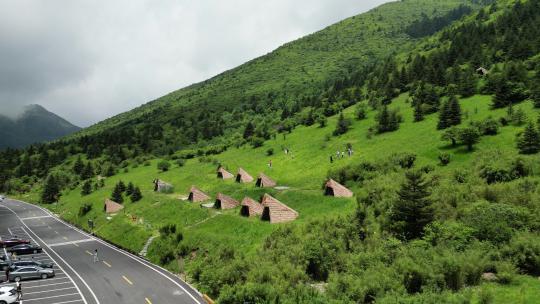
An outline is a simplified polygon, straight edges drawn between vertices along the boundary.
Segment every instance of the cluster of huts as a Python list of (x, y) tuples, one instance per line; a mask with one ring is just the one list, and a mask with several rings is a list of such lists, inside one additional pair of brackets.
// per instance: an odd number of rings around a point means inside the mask
[[(298, 212), (284, 204), (269, 194), (265, 194), (259, 201), (246, 197), (240, 202), (229, 196), (218, 192), (213, 207), (219, 209), (233, 209), (240, 206), (240, 215), (248, 217), (259, 217), (263, 220), (273, 223), (281, 223), (295, 220), (299, 216)], [(221, 179), (234, 179), (240, 183), (249, 183), (255, 180), (248, 172), (240, 167), (236, 176), (221, 166), (217, 171), (217, 177)], [(326, 183), (324, 193), (326, 195), (337, 197), (353, 197), (353, 192), (337, 182), (330, 178)], [(211, 200), (211, 197), (196, 187), (192, 185), (188, 198), (189, 202), (203, 202)], [(274, 187), (278, 184), (265, 174), (260, 173), (256, 181), (256, 186), (264, 188), (269, 187)]]
[[(233, 209), (240, 206), (240, 215), (247, 217), (259, 217), (263, 220), (273, 223), (282, 223), (292, 221), (298, 217), (299, 213), (270, 195), (265, 193), (258, 201), (247, 196), (240, 202), (229, 196), (222, 193), (218, 193), (212, 206), (217, 209)], [(268, 176), (262, 173), (259, 174), (256, 180), (246, 171), (240, 168), (235, 176), (223, 167), (220, 167), (217, 171), (217, 177), (220, 179), (234, 179), (239, 183), (250, 183), (254, 181), (257, 187), (265, 188), (276, 187), (277, 183)], [(353, 197), (353, 192), (337, 182), (330, 178), (325, 184), (324, 191), (325, 195), (337, 197)], [(191, 186), (187, 200), (191, 202), (206, 202), (211, 200), (211, 197), (195, 186)], [(173, 185), (157, 179), (153, 181), (154, 183), (154, 191), (169, 193), (173, 191)], [(106, 198), (104, 207), (104, 211), (109, 214), (117, 213), (125, 207)]]

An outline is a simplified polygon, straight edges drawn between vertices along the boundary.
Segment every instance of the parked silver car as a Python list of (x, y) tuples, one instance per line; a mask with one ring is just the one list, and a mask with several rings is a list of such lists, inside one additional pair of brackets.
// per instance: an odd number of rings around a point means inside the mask
[(17, 268), (9, 273), (9, 280), (17, 282), (22, 280), (33, 279), (44, 279), (56, 276), (54, 270), (49, 268), (31, 267), (20, 267), (22, 268)]

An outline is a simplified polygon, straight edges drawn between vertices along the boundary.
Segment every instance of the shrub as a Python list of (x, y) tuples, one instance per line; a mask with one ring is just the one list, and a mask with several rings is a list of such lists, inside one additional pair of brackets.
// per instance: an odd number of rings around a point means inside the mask
[(274, 150), (273, 148), (269, 148), (266, 152), (267, 157), (268, 156), (270, 156), (274, 155)]
[(536, 276), (540, 275), (540, 236), (530, 233), (523, 233), (513, 237), (508, 246), (504, 248), (502, 252), (505, 257), (514, 261), (514, 263), (519, 269), (523, 273)]
[(176, 163), (178, 167), (183, 167), (185, 164), (185, 160), (183, 159), (178, 159), (177, 158)]
[(78, 216), (81, 217), (85, 216), (87, 214), (91, 211), (92, 207), (92, 205), (88, 203), (84, 203), (79, 209)]
[(260, 137), (253, 137), (250, 142), (253, 148), (257, 148), (263, 146), (264, 144), (264, 139)]
[(441, 165), (444, 166), (448, 165), (450, 163), (451, 159), (451, 155), (448, 153), (440, 153), (438, 157)]
[(472, 205), (465, 213), (463, 217), (463, 222), (474, 229), (474, 236), (480, 240), (490, 241), (495, 244), (499, 244), (507, 242), (511, 239), (515, 229), (521, 229), (527, 227), (529, 220), (529, 212), (524, 208), (512, 206), (506, 204), (496, 203), (481, 202)]
[(416, 160), (416, 154), (410, 153), (399, 153), (401, 154), (396, 154), (392, 155), (393, 162), (397, 165), (404, 169), (409, 169), (413, 167)]
[(170, 163), (168, 162), (169, 161), (163, 160), (159, 162), (158, 161), (157, 167), (160, 171), (164, 172), (168, 171), (170, 167)]

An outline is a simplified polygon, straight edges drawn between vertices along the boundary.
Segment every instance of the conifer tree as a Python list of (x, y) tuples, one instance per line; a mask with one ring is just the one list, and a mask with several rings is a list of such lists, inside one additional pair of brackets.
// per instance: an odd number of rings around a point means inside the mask
[(80, 156), (79, 155), (73, 166), (73, 172), (78, 175), (81, 175), (84, 169), (84, 164)]
[(344, 116), (342, 111), (339, 117), (338, 116), (338, 121), (336, 127), (336, 128), (333, 133), (334, 136), (338, 136), (344, 134), (349, 130), (350, 123)]
[(446, 101), (441, 108), (439, 114), (439, 120), (436, 128), (440, 130), (448, 128), (451, 125), (449, 124), (450, 118), (450, 106), (448, 101)]
[(531, 98), (534, 104), (535, 108), (540, 108), (540, 67), (538, 67), (536, 73), (535, 77), (533, 78), (531, 92)]
[(58, 201), (58, 200), (60, 196), (60, 188), (58, 184), (58, 182), (55, 176), (51, 174), (45, 180), (44, 188), (41, 195), (41, 202), (46, 204), (50, 204)]
[(92, 191), (92, 185), (90, 180), (86, 180), (83, 184), (82, 186), (81, 195), (84, 196), (89, 195)]
[(418, 122), (424, 120), (424, 116), (421, 103), (416, 102), (414, 108), (414, 122)]
[(87, 162), (81, 174), (81, 179), (85, 180), (90, 178), (94, 176), (94, 169), (92, 163), (93, 162), (89, 162), (91, 161)]
[(458, 85), (458, 89), (462, 97), (469, 97), (475, 94), (476, 94), (476, 92), (477, 80), (473, 69), (472, 68), (468, 68), (461, 73), (461, 76)]
[(132, 194), (131, 194), (130, 198), (132, 202), (136, 202), (142, 199), (142, 194), (139, 188), (140, 187), (135, 187), (133, 190)]
[(540, 135), (537, 129), (533, 123), (529, 122), (525, 128), (522, 134), (519, 135), (517, 141), (517, 146), (521, 154), (534, 154), (540, 151)]
[(434, 215), (434, 211), (432, 207), (432, 203), (429, 198), (430, 194), (428, 187), (428, 182), (424, 180), (421, 172), (415, 171), (410, 171), (406, 173), (406, 181), (402, 184), (401, 189), (397, 192), (398, 198), (394, 203), (392, 210), (390, 214), (391, 230), (400, 237), (406, 240), (409, 240), (421, 237), (425, 226), (432, 222)]
[(134, 186), (132, 182), (129, 182), (126, 189), (126, 194), (127, 196), (131, 196), (131, 194), (132, 194), (134, 190)]
[(459, 102), (456, 96), (451, 96), (448, 102), (449, 102), (448, 117), (448, 125), (451, 126), (455, 126), (461, 124), (461, 110)]
[(246, 125), (244, 130), (243, 137), (244, 139), (248, 139), (252, 137), (254, 134), (255, 128), (252, 122), (250, 120)]
[(125, 192), (126, 190), (126, 186), (125, 184), (121, 179), (117, 184), (121, 192)]
[(118, 203), (123, 203), (123, 198), (121, 188), (118, 183), (116, 185), (111, 195), (111, 197), (110, 199)]

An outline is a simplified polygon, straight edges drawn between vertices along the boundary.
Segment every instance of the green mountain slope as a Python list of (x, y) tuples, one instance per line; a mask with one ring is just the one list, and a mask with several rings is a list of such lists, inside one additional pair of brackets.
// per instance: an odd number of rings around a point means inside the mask
[[(203, 292), (223, 303), (507, 303), (518, 297), (522, 303), (534, 303), (540, 296), (536, 281), (540, 271), (540, 165), (540, 133), (538, 124), (540, 93), (536, 85), (540, 79), (540, 35), (536, 35), (540, 18), (540, 0), (498, 1), (455, 22), (455, 10), (435, 18), (420, 15), (401, 31), (421, 37), (446, 20), (453, 24), (392, 56), (373, 61), (373, 65), (339, 73), (338, 80), (312, 87), (321, 91), (314, 97), (307, 91), (303, 102), (288, 104), (289, 115), (265, 110), (265, 99), (248, 100), (243, 112), (268, 121), (269, 129), (282, 120), (294, 121), (294, 128), (264, 137), (264, 127), (255, 119), (246, 124), (242, 113), (221, 116), (224, 121), (237, 114), (239, 134), (228, 133), (200, 141), (200, 147), (192, 149), (174, 148), (175, 137), (166, 136), (176, 127), (180, 129), (194, 123), (177, 121), (166, 126), (148, 123), (158, 115), (149, 112), (127, 123), (119, 123), (120, 133), (111, 132), (24, 151), (2, 154), (0, 165), (9, 170), (3, 184), (5, 190), (58, 212), (62, 217), (88, 230), (88, 219), (94, 220), (96, 234), (137, 253), (149, 237), (157, 236), (148, 251), (149, 259), (185, 276)], [(221, 211), (184, 200), (193, 184), (213, 197), (222, 192), (239, 201), (247, 196), (257, 200), (267, 192), (300, 213), (297, 220), (284, 224), (271, 224), (260, 217), (242, 218), (239, 207)], [(253, 183), (241, 184), (216, 178), (218, 164), (234, 173), (242, 167), (255, 177), (260, 171), (276, 180), (282, 188), (257, 188)], [(354, 198), (325, 197), (321, 186), (329, 176), (353, 190)], [(124, 210), (113, 217), (103, 213), (103, 202), (107, 197), (123, 202)], [(162, 134), (141, 146), (114, 135), (135, 136), (139, 133)], [(170, 193), (154, 193), (154, 178), (172, 184)], [(86, 147), (103, 140), (103, 153), (89, 153)], [(134, 189), (141, 189), (142, 200), (132, 194)], [(340, 156), (350, 146), (354, 154)], [(167, 111), (161, 111), (163, 119), (169, 119)], [(224, 146), (202, 147), (217, 142)], [(482, 65), (488, 74), (475, 70)]]
[(38, 105), (31, 105), (26, 107), (22, 115), (14, 119), (0, 115), (0, 149), (9, 147), (12, 148), (21, 148), (35, 143), (51, 141), (73, 133), (81, 129), (55, 114), (50, 112)]
[[(210, 113), (211, 118), (224, 117), (217, 120), (221, 129), (237, 128), (237, 122), (247, 117), (236, 114), (232, 117), (223, 113), (231, 113), (234, 109), (240, 112), (255, 103), (258, 107), (251, 115), (256, 115), (262, 112), (276, 112), (306, 97), (320, 94), (329, 84), (352, 71), (372, 65), (377, 59), (385, 58), (394, 52), (405, 50), (411, 47), (414, 40), (405, 32), (406, 27), (421, 17), (441, 16), (463, 4), (477, 7), (476, 1), (448, 0), (442, 1), (410, 0), (385, 4), (367, 13), (344, 20), (321, 31), (289, 43), (266, 55), (205, 81), (174, 92), (131, 111), (112, 118), (86, 129), (78, 135), (93, 134), (116, 127), (133, 127), (153, 123), (165, 127), (172, 122), (173, 128), (183, 130), (193, 127), (193, 123), (177, 124), (177, 120), (204, 120), (204, 124), (213, 124), (212, 120), (199, 114)], [(181, 137), (174, 139), (187, 145), (192, 141)], [(203, 134), (202, 126), (195, 125), (196, 130)], [(166, 136), (179, 136), (170, 130)], [(213, 137), (200, 134), (198, 139)]]

